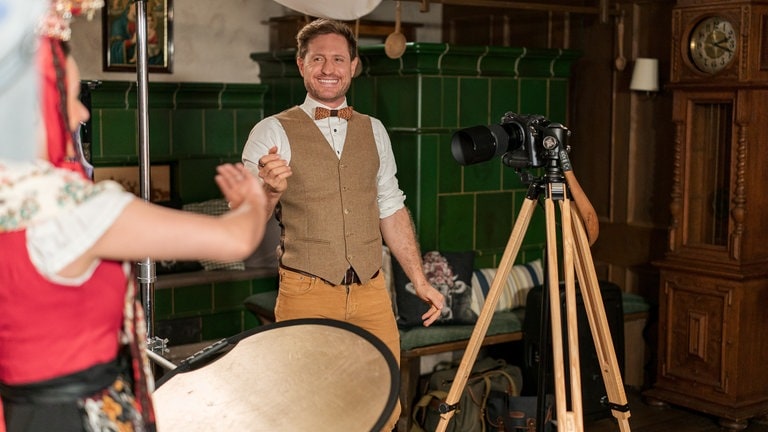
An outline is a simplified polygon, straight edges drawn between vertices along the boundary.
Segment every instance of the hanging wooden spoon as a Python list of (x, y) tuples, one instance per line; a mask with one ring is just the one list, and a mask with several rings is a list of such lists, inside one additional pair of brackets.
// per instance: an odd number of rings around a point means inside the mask
[(626, 66), (626, 59), (623, 54), (624, 34), (624, 14), (623, 12), (618, 16), (617, 30), (618, 56), (615, 60), (615, 66), (618, 71), (623, 71)]
[(405, 37), (401, 32), (401, 2), (398, 0), (396, 3), (396, 12), (395, 31), (386, 37), (384, 46), (386, 55), (393, 60), (401, 57), (405, 51), (407, 42)]

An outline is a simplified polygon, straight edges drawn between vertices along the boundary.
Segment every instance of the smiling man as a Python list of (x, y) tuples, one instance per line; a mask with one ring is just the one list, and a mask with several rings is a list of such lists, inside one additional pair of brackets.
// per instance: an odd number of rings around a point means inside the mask
[[(413, 283), (417, 296), (432, 306), (422, 317), (425, 327), (438, 319), (445, 299), (425, 278), (412, 220), (396, 177), (396, 166), (389, 137), (382, 123), (377, 119), (354, 111), (347, 103), (346, 96), (358, 61), (356, 36), (347, 25), (333, 20), (318, 19), (308, 24), (297, 34), (297, 63), (308, 93), (303, 103), (259, 122), (251, 131), (242, 156), (245, 165), (262, 179), (268, 199), (282, 230), (280, 249), (280, 284), (275, 313), (277, 321), (304, 318), (326, 318), (345, 321), (365, 329), (383, 341), (399, 362), (400, 346), (397, 325), (381, 269), (383, 244), (387, 245)], [(392, 430), (399, 414), (398, 407), (384, 430)]]

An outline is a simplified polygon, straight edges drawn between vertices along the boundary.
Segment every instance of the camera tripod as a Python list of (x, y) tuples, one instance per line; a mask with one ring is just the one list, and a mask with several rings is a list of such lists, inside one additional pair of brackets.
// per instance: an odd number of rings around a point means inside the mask
[[(464, 388), (512, 266), (515, 260), (541, 192), (546, 194), (543, 200), (546, 220), (546, 265), (551, 327), (556, 420), (558, 432), (583, 432), (583, 409), (582, 405), (576, 301), (574, 270), (577, 275), (608, 398), (608, 405), (622, 432), (630, 430), (628, 419), (630, 415), (622, 380), (589, 247), (597, 238), (598, 226), (594, 210), (575, 179), (564, 149), (559, 155), (560, 162), (553, 158), (549, 162), (546, 175), (540, 179), (530, 180), (528, 192), (514, 226), (495, 276), (447, 397), (439, 408), (441, 415), (436, 432), (444, 432), (456, 409), (461, 394)], [(564, 359), (558, 269), (555, 207), (554, 200), (559, 202), (561, 217), (563, 266), (565, 286), (566, 317), (571, 401), (569, 411), (566, 397)], [(537, 427), (540, 432), (544, 426), (538, 415)], [(576, 208), (572, 207), (569, 193), (573, 194)]]

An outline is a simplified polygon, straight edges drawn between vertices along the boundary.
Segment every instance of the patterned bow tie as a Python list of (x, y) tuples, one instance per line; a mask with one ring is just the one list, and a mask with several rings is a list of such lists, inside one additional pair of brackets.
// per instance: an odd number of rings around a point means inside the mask
[(315, 113), (314, 120), (320, 120), (325, 119), (329, 117), (338, 117), (347, 120), (351, 118), (353, 111), (353, 107), (349, 106), (338, 110), (330, 110), (322, 107), (318, 107), (315, 109)]

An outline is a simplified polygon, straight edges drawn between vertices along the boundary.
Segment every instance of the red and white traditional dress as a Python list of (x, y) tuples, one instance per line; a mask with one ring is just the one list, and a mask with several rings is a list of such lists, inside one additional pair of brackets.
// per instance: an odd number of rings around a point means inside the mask
[(129, 202), (135, 197), (113, 182), (92, 183), (77, 173), (56, 168), (44, 161), (21, 163), (0, 161), (0, 390), (6, 418), (3, 423), (9, 432), (20, 430), (154, 430), (154, 418), (149, 397), (152, 390), (152, 382), (144, 350), (145, 340), (142, 309), (136, 301), (129, 264), (115, 261), (99, 261), (78, 278), (63, 278), (56, 274), (90, 248), (114, 222)]

